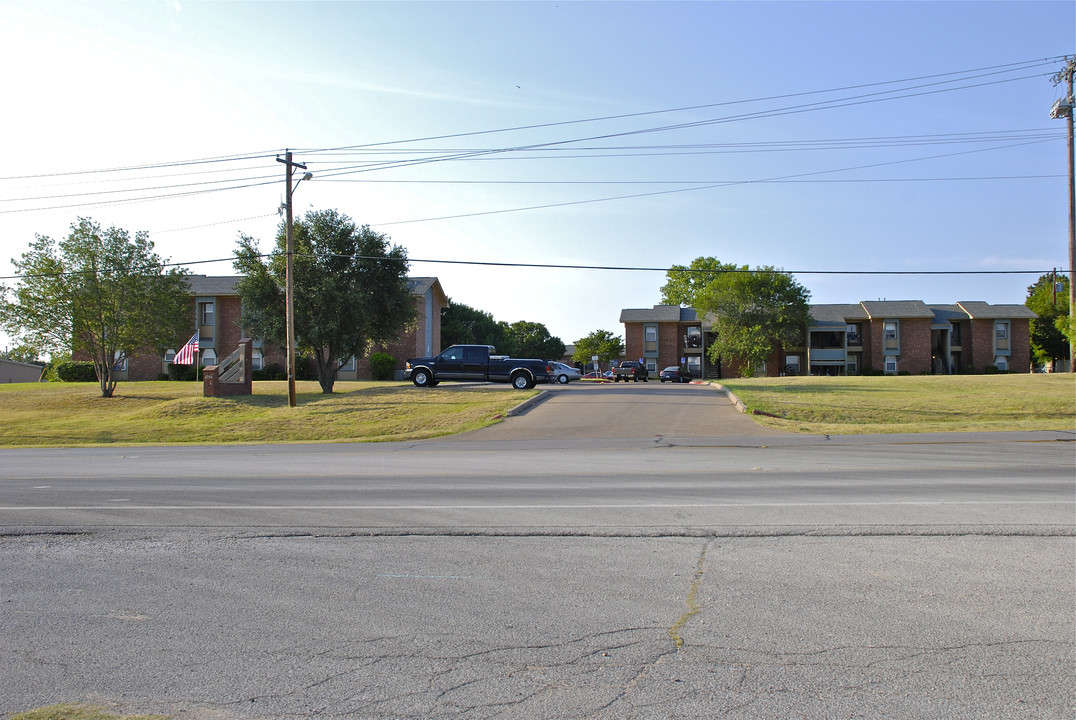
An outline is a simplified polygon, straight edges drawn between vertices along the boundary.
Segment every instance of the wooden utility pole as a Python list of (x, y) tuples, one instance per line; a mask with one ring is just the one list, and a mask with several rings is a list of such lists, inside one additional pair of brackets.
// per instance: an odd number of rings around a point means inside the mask
[[(286, 224), (286, 314), (287, 358), (288, 398), (290, 407), (296, 407), (295, 366), (295, 336), (293, 290), (293, 257), (294, 253), (293, 232), (293, 213), (292, 198), (294, 187), (292, 183), (293, 168), (297, 167), (305, 170), (306, 166), (302, 164), (293, 162), (291, 150), (286, 150), (284, 159), (277, 157), (277, 161), (286, 164), (286, 189), (285, 202)], [(310, 173), (306, 173), (301, 180), (310, 177)]]
[(1074, 122), (1074, 72), (1076, 72), (1076, 56), (1068, 59), (1066, 68), (1054, 75), (1053, 82), (1055, 86), (1063, 82), (1067, 83), (1067, 96), (1055, 103), (1051, 111), (1051, 118), (1067, 118), (1067, 152), (1069, 195), (1069, 233), (1068, 244), (1069, 266), (1069, 280), (1070, 372), (1076, 373), (1076, 176), (1074, 176), (1074, 146), (1073, 142)]

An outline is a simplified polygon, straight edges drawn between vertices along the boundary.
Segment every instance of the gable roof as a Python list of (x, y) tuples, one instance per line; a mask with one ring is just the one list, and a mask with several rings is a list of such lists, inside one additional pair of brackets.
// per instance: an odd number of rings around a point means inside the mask
[[(192, 296), (210, 296), (217, 297), (238, 295), (236, 287), (243, 276), (223, 276), (189, 275), (186, 278)], [(423, 295), (432, 288), (436, 298), (443, 302), (447, 302), (447, 299), (437, 277), (407, 277), (408, 291), (414, 295)]]
[(223, 276), (189, 275), (186, 279), (192, 295), (201, 296), (233, 296), (237, 295), (236, 285), (243, 276)]
[(917, 318), (934, 319), (934, 313), (923, 301), (915, 300), (906, 300), (904, 301), (864, 301), (860, 303), (866, 311), (870, 319), (903, 319)]
[(656, 305), (651, 309), (640, 308), (636, 309), (622, 309), (620, 317), (620, 323), (657, 322), (692, 322), (698, 319), (696, 311), (691, 308), (683, 308), (677, 305)]
[(818, 304), (809, 306), (809, 312), (813, 322), (817, 324), (844, 324), (850, 320), (862, 320), (869, 319), (869, 315), (861, 304)]
[(1006, 304), (994, 305), (981, 301), (960, 301), (957, 305), (973, 319), (1033, 319), (1039, 316), (1023, 304)]

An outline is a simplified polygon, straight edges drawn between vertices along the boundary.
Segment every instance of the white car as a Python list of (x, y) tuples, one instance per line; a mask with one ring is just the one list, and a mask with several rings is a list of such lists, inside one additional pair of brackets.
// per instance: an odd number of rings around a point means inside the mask
[(549, 364), (553, 367), (550, 376), (550, 382), (556, 382), (560, 384), (566, 384), (573, 380), (579, 380), (581, 376), (580, 371), (576, 368), (570, 366), (560, 362), (553, 361)]

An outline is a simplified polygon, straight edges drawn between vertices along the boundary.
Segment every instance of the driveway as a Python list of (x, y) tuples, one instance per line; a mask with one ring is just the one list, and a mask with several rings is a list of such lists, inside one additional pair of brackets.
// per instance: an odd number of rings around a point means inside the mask
[(696, 438), (769, 436), (786, 434), (762, 426), (735, 409), (724, 392), (704, 384), (620, 383), (599, 384), (577, 382), (566, 385), (543, 386), (543, 394), (534, 405), (528, 406), (499, 424), (453, 437), (458, 441), (506, 441), (542, 439), (595, 439)]

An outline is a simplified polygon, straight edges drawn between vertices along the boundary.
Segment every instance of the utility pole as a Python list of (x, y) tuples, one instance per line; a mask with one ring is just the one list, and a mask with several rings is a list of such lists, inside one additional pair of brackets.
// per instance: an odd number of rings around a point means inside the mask
[[(295, 366), (295, 340), (293, 286), (293, 257), (294, 253), (293, 232), (293, 214), (292, 197), (294, 188), (292, 184), (293, 167), (297, 167), (305, 170), (306, 166), (302, 164), (293, 162), (291, 150), (286, 150), (284, 160), (277, 156), (276, 160), (285, 164), (286, 168), (286, 193), (285, 198), (286, 228), (286, 321), (288, 398), (290, 407), (296, 407)], [(311, 173), (306, 173), (300, 180), (311, 177)]]
[(1074, 176), (1074, 147), (1073, 143), (1074, 123), (1074, 72), (1076, 72), (1076, 57), (1069, 57), (1066, 68), (1054, 75), (1053, 82), (1055, 86), (1063, 82), (1067, 83), (1067, 96), (1055, 102), (1051, 112), (1051, 118), (1067, 118), (1067, 151), (1069, 198), (1069, 236), (1068, 240), (1069, 274), (1070, 372), (1076, 373), (1076, 176)]

